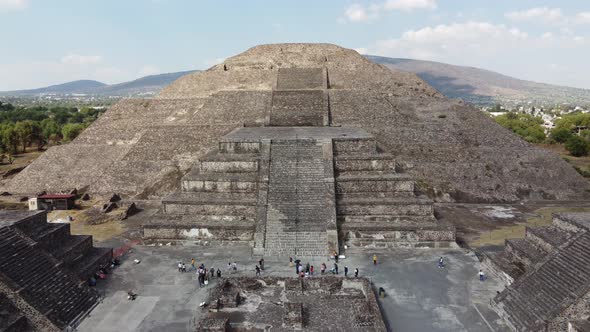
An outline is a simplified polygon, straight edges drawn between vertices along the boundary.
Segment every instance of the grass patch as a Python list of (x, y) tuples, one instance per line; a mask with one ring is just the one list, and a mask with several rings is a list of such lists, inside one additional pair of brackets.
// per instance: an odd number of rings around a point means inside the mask
[(476, 239), (468, 243), (470, 247), (474, 248), (491, 245), (503, 245), (506, 239), (519, 238), (525, 238), (526, 227), (542, 227), (551, 225), (552, 221), (552, 214), (562, 212), (590, 212), (590, 207), (545, 207), (534, 211), (535, 215), (527, 218), (525, 223), (522, 224), (510, 225), (487, 232), (483, 233)]

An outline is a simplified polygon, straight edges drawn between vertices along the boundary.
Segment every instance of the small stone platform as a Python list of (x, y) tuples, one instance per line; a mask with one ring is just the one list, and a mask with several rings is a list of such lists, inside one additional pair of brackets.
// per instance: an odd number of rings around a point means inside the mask
[(229, 325), (233, 330), (253, 326), (262, 329), (270, 329), (274, 331), (291, 331), (295, 330), (316, 331), (334, 331), (338, 330), (355, 331), (386, 331), (386, 327), (375, 295), (368, 280), (363, 278), (351, 278), (325, 277), (310, 279), (269, 277), (260, 279), (244, 277), (240, 278), (230, 278), (220, 281), (209, 297), (209, 312), (198, 324), (197, 331), (230, 331)]

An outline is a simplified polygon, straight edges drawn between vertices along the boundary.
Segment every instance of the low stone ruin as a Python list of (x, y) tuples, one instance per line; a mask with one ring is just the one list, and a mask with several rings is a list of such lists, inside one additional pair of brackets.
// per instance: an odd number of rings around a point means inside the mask
[[(48, 223), (46, 211), (0, 211), (0, 306), (0, 331), (27, 331), (26, 326), (37, 331), (59, 331), (75, 325), (98, 301), (100, 294), (85, 284), (87, 279), (102, 268), (108, 268), (112, 258), (112, 249), (93, 247), (92, 236), (70, 235), (70, 223)], [(12, 313), (4, 318), (5, 313)]]
[(197, 331), (229, 331), (247, 329), (253, 326), (264, 327), (273, 331), (291, 331), (295, 330), (316, 331), (338, 330), (355, 331), (387, 331), (374, 293), (368, 280), (362, 278), (346, 279), (327, 276), (307, 279), (270, 277), (261, 279), (244, 277), (223, 279), (212, 291), (209, 298), (208, 313), (197, 323)]
[(504, 251), (483, 253), (482, 266), (490, 273), (504, 280), (509, 286), (493, 299), (493, 306), (500, 316), (504, 318), (511, 328), (520, 331), (568, 331), (568, 325), (573, 324), (584, 325), (583, 321), (590, 318), (590, 268), (590, 213), (558, 213), (553, 215), (552, 226), (537, 228), (526, 228), (526, 238), (506, 240)]

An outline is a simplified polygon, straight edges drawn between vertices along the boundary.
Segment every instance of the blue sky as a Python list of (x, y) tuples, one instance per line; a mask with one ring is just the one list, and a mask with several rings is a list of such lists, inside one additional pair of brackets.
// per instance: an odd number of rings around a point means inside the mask
[(519, 0), (515, 1), (443, 0), (277, 1), (134, 0), (0, 0), (0, 90), (32, 88), (79, 79), (94, 79), (109, 83), (117, 83), (149, 74), (194, 69), (204, 69), (256, 44), (286, 42), (329, 42), (370, 54), (431, 60), (488, 69), (519, 78), (590, 89), (590, 2), (578, 0), (546, 1)]

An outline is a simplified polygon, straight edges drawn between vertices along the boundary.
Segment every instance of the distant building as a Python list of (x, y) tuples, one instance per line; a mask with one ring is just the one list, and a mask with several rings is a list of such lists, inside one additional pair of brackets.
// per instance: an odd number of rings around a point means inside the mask
[(72, 194), (46, 194), (37, 197), (37, 208), (41, 210), (45, 210), (49, 211), (54, 210), (69, 210), (74, 208), (75, 204), (76, 196)]

